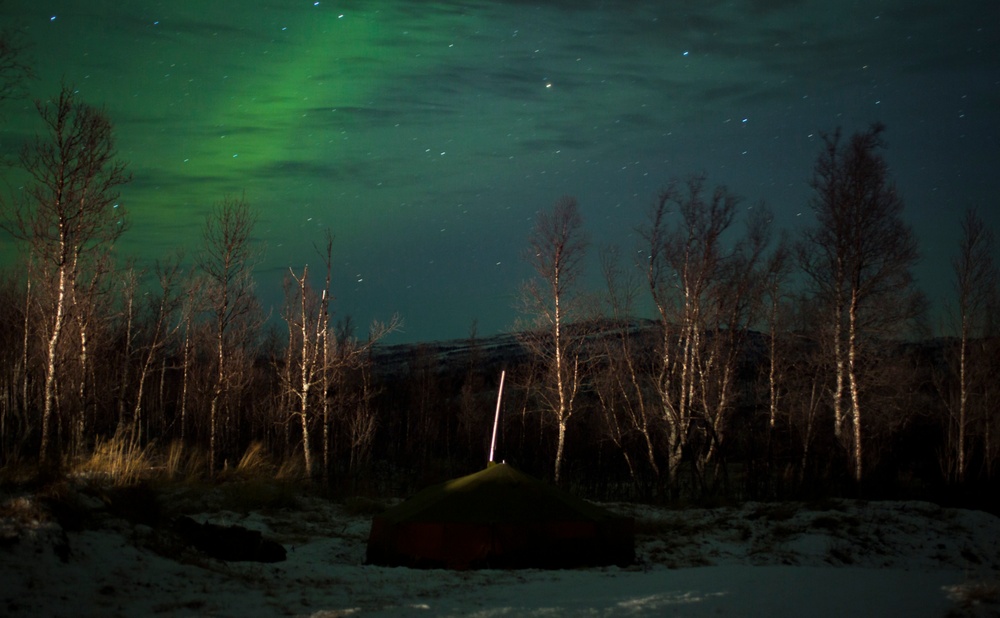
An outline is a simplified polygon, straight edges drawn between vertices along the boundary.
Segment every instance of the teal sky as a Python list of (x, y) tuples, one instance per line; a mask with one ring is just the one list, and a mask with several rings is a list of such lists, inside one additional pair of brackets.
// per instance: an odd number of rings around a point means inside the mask
[[(40, 77), (31, 84), (33, 98), (55, 95), (61, 80), (78, 88), (81, 101), (105, 106), (117, 130), (119, 150), (135, 178), (121, 193), (133, 221), (121, 250), (148, 262), (181, 247), (196, 252), (210, 206), (226, 196), (243, 194), (260, 215), (258, 234), (267, 251), (258, 276), (259, 293), (268, 305), (280, 303), (281, 281), (289, 266), (320, 265), (314, 247), (327, 227), (334, 233), (336, 310), (361, 324), (399, 312), (407, 324), (394, 342), (464, 337), (475, 319), (482, 335), (512, 327), (517, 287), (529, 273), (519, 257), (536, 213), (567, 193), (578, 197), (595, 256), (592, 272), (597, 287), (596, 247), (614, 241), (627, 253), (637, 250), (635, 233), (657, 191), (672, 178), (700, 171), (745, 197), (747, 206), (764, 199), (783, 228), (810, 224), (808, 179), (825, 130), (860, 130), (876, 119), (888, 124), (889, 162), (924, 251), (918, 278), (933, 300), (946, 293), (960, 215), (967, 206), (978, 205), (996, 229), (1000, 224), (1000, 7), (995, 0), (830, 2), (818, 0), (738, 0), (726, 2), (519, 2), (382, 0), (351, 2), (281, 0), (145, 1), (1, 0), (0, 25), (21, 31)], [(10, 153), (38, 128), (33, 102), (13, 101), (3, 109), (0, 146)]]

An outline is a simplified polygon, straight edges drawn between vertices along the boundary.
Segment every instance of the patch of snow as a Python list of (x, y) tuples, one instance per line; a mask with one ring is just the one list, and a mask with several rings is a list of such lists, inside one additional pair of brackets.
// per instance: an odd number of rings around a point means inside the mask
[(191, 511), (196, 520), (256, 529), (286, 546), (288, 560), (273, 564), (220, 562), (183, 547), (174, 547), (156, 526), (131, 523), (94, 508), (81, 528), (60, 526), (28, 497), (0, 497), (0, 614), (7, 616), (233, 616), (276, 615), (330, 618), (341, 616), (465, 616), (483, 618), (514, 616), (803, 616), (987, 616), (1000, 611), (1000, 518), (982, 512), (942, 508), (924, 502), (833, 502), (823, 505), (751, 503), (733, 508), (675, 510), (628, 504), (606, 505), (637, 518), (637, 564), (628, 568), (612, 567), (574, 570), (452, 571), (376, 567), (363, 564), (370, 517), (349, 514), (342, 505), (312, 496), (297, 497), (296, 507), (243, 513), (219, 509)]

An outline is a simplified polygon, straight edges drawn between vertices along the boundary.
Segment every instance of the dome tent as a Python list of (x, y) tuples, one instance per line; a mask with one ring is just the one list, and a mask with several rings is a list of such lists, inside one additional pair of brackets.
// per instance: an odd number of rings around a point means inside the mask
[(492, 464), (482, 471), (427, 488), (373, 519), (367, 549), (367, 563), (376, 565), (427, 568), (564, 568), (632, 563), (634, 559), (634, 519), (617, 515), (525, 474), (506, 464)]

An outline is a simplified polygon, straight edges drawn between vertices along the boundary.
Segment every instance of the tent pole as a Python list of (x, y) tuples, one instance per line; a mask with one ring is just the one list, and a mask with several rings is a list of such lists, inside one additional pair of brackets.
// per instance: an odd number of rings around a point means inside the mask
[(495, 417), (492, 435), (488, 464), (493, 463), (499, 417), (505, 374), (505, 370), (502, 370), (498, 392), (498, 397), (496, 407)]

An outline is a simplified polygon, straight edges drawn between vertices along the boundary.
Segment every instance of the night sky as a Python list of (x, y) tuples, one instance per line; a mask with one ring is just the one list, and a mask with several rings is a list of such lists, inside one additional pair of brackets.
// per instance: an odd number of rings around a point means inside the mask
[[(0, 3), (0, 25), (22, 31), (38, 73), (31, 96), (52, 97), (63, 81), (78, 88), (80, 101), (105, 106), (117, 131), (119, 151), (135, 178), (121, 193), (133, 225), (121, 242), (122, 253), (149, 262), (184, 246), (190, 258), (199, 246), (207, 211), (223, 197), (244, 195), (260, 216), (257, 231), (267, 250), (257, 280), (265, 304), (278, 304), (287, 267), (321, 266), (312, 244), (321, 244), (325, 227), (335, 234), (335, 310), (361, 324), (399, 312), (406, 326), (391, 342), (465, 337), (474, 319), (482, 336), (514, 326), (517, 288), (530, 272), (520, 256), (537, 212), (564, 195), (577, 196), (592, 245), (593, 287), (598, 287), (597, 248), (612, 241), (635, 256), (636, 234), (657, 192), (672, 178), (700, 172), (744, 197), (746, 206), (766, 200), (781, 228), (811, 224), (808, 181), (825, 131), (855, 132), (878, 120), (887, 124), (887, 158), (924, 252), (917, 276), (933, 301), (947, 292), (962, 211), (977, 204), (994, 229), (1000, 228), (1000, 10), (997, 0), (886, 0), (834, 2), (827, 0), (750, 0), (690, 2), (487, 1), (137, 0), (5, 0)], [(10, 153), (39, 127), (32, 102), (20, 99), (3, 108), (1, 146)], [(13, 259), (8, 238), (0, 255)]]

